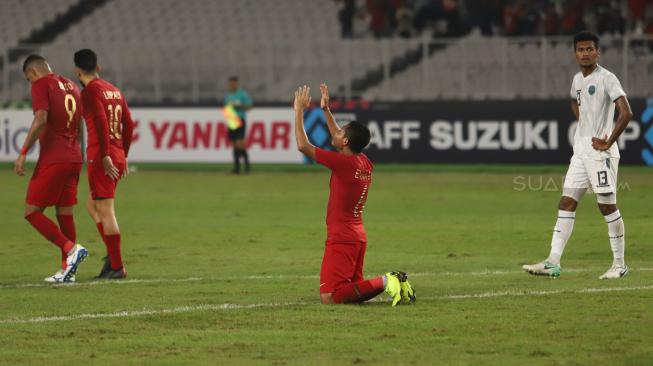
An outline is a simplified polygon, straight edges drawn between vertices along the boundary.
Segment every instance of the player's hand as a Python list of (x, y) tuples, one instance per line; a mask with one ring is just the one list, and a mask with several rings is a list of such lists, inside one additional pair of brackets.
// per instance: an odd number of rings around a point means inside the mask
[(299, 88), (295, 93), (294, 106), (295, 111), (303, 111), (304, 109), (309, 107), (311, 99), (310, 94), (310, 87), (305, 85)]
[(22, 176), (24, 176), (24, 166), (26, 158), (26, 156), (22, 154), (20, 154), (16, 160), (14, 166), (14, 171), (17, 175)]
[(322, 109), (328, 108), (329, 104), (329, 95), (328, 86), (324, 83), (320, 84), (321, 98), (320, 105)]
[(609, 149), (611, 145), (607, 141), (609, 136), (605, 135), (604, 139), (600, 139), (595, 137), (592, 138), (592, 147), (596, 150), (601, 151), (605, 151)]
[(106, 175), (115, 180), (118, 180), (120, 177), (118, 169), (115, 166), (112, 161), (111, 157), (107, 155), (107, 156), (103, 157), (102, 162), (105, 172)]

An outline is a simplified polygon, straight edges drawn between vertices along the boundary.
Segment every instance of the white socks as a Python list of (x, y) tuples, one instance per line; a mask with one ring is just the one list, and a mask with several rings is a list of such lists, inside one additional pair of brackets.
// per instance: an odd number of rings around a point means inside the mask
[(559, 265), (565, 246), (572, 233), (575, 220), (575, 212), (559, 210), (557, 219), (551, 243), (551, 250), (547, 261)]
[(625, 230), (624, 223), (619, 210), (618, 210), (604, 217), (608, 226), (609, 239), (613, 255), (613, 265), (624, 266), (625, 240)]

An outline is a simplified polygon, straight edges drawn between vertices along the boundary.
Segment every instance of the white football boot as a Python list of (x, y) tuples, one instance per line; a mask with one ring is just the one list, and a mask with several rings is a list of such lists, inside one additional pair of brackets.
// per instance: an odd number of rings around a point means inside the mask
[(88, 255), (88, 250), (84, 247), (78, 244), (76, 244), (71, 252), (66, 259), (67, 263), (67, 267), (62, 273), (64, 277), (64, 282), (67, 282), (72, 276), (76, 274), (77, 270), (79, 264), (85, 260)]
[(627, 276), (629, 273), (629, 268), (628, 266), (624, 264), (623, 266), (618, 265), (614, 265), (602, 275), (598, 278), (602, 280), (605, 279), (615, 279)]
[(542, 262), (530, 265), (523, 265), (522, 268), (525, 271), (533, 275), (537, 275), (546, 276), (553, 278), (559, 277), (561, 273), (561, 266), (551, 263), (547, 261)]
[(69, 280), (68, 281), (64, 281), (64, 276), (62, 271), (58, 271), (53, 275), (45, 278), (44, 281), (47, 283), (74, 283), (75, 281), (75, 275), (70, 276)]

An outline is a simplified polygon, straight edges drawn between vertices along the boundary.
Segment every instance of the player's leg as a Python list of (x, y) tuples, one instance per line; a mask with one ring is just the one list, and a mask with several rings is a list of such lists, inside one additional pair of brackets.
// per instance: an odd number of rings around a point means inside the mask
[(608, 234), (613, 256), (613, 263), (610, 269), (603, 274), (599, 279), (613, 279), (623, 277), (629, 273), (629, 269), (624, 260), (625, 248), (625, 228), (622, 216), (616, 204), (617, 172), (619, 159), (615, 158), (599, 161), (594, 161), (594, 170), (591, 176), (592, 186), (597, 196), (598, 207), (608, 226)]
[(330, 259), (340, 268), (331, 271), (342, 271), (341, 276), (347, 279), (333, 289), (332, 298), (334, 303), (358, 303), (363, 302), (375, 297), (384, 291), (385, 287), (386, 281), (382, 276), (374, 278), (368, 280), (364, 280), (363, 275), (364, 258), (366, 250), (366, 243), (354, 244), (347, 244), (331, 243), (327, 245), (331, 248)]
[(576, 209), (580, 200), (585, 193), (589, 185), (587, 172), (581, 159), (572, 156), (571, 162), (565, 178), (562, 195), (558, 207), (558, 214), (551, 241), (549, 255), (546, 260), (541, 262), (530, 265), (525, 265), (521, 268), (531, 274), (549, 276), (554, 278), (559, 276), (561, 272), (560, 261), (566, 245), (572, 233), (575, 220)]
[(385, 285), (385, 281), (381, 276), (368, 281), (359, 281), (352, 284), (352, 278), (354, 277), (357, 270), (356, 264), (360, 253), (360, 245), (351, 243), (335, 243), (327, 242), (325, 246), (325, 250), (320, 273), (320, 290), (321, 300), (323, 304), (345, 303), (359, 303), (369, 299), (384, 291)]
[(53, 282), (69, 282), (74, 276), (77, 270), (79, 263), (83, 262), (88, 255), (88, 251), (83, 246), (75, 244), (64, 235), (55, 223), (43, 214), (43, 207), (27, 205), (25, 212), (25, 217), (32, 226), (47, 239), (57, 246), (67, 254), (66, 259), (66, 267), (62, 268), (60, 281)]
[(104, 237), (106, 241), (111, 270), (104, 274), (103, 278), (122, 278), (126, 277), (126, 272), (122, 261), (121, 248), (121, 235), (115, 213), (113, 198), (98, 198), (95, 200), (95, 204), (104, 232)]
[(74, 242), (65, 236), (57, 225), (42, 213), (47, 206), (53, 206), (57, 204), (64, 189), (65, 180), (63, 178), (61, 173), (60, 164), (42, 165), (38, 164), (30, 180), (27, 191), (24, 217), (39, 233), (66, 253), (70, 251), (74, 246)]
[(239, 154), (243, 159), (245, 166), (245, 171), (247, 174), (250, 170), (250, 166), (248, 152), (247, 152), (245, 139), (246, 137), (246, 129), (247, 123), (243, 119), (243, 126), (237, 130), (237, 145), (239, 152)]
[[(73, 206), (57, 206), (56, 211), (57, 221), (62, 232), (68, 239), (74, 243), (76, 242), (76, 231), (73, 214)], [(67, 266), (66, 261), (67, 257), (67, 253), (61, 248), (61, 266), (62, 270), (65, 270)]]
[[(122, 263), (121, 248), (121, 235), (115, 213), (114, 204), (115, 193), (118, 182), (104, 174), (104, 170), (100, 162), (94, 162), (93, 164), (89, 164), (88, 169), (90, 192), (92, 204), (86, 204), (90, 214), (96, 222), (99, 231), (107, 248), (107, 256), (101, 272), (98, 277), (111, 279), (126, 278), (126, 272)], [(115, 161), (114, 164), (118, 170), (121, 177), (126, 166), (124, 162)]]
[[(70, 164), (69, 167), (70, 170), (64, 185), (59, 201), (56, 206), (56, 214), (58, 223), (61, 231), (68, 239), (74, 243), (76, 243), (76, 229), (74, 221), (73, 210), (75, 204), (77, 204), (77, 188), (79, 180), (79, 176), (81, 169), (81, 163), (79, 164)], [(66, 263), (67, 253), (61, 250), (62, 270), (66, 269), (67, 265)]]
[(364, 257), (364, 249), (359, 244), (343, 243), (327, 243), (320, 276), (320, 286), (321, 300), (323, 304), (360, 303), (373, 298), (385, 290), (393, 297), (393, 307), (401, 300), (401, 287), (400, 282), (396, 275), (390, 273), (367, 280), (351, 281), (363, 277), (358, 275), (357, 261), (362, 251)]
[(229, 130), (228, 133), (229, 138), (232, 143), (233, 155), (233, 167), (232, 174), (240, 174), (240, 150), (238, 146), (238, 130)]
[[(396, 276), (399, 280), (400, 285), (401, 303), (406, 304), (415, 302), (416, 298), (416, 294), (411, 285), (407, 280), (407, 275), (403, 272), (393, 272), (389, 274)], [(353, 283), (364, 281), (363, 271), (364, 265), (364, 261), (366, 252), (367, 244), (366, 242), (362, 242), (360, 246), (358, 255), (356, 263), (356, 269), (351, 281)], [(375, 296), (379, 294), (373, 295)], [(387, 282), (386, 287), (387, 289)]]
[(249, 159), (244, 138), (244, 129), (243, 132), (243, 137), (235, 142), (239, 151), (239, 155), (243, 158), (243, 160), (245, 167), (245, 171), (246, 173), (250, 171), (250, 166)]

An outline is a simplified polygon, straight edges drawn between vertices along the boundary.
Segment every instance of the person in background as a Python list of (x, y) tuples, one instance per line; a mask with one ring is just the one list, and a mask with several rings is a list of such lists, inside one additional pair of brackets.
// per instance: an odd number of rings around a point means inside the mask
[(237, 129), (229, 129), (229, 137), (233, 145), (233, 151), (234, 167), (232, 172), (235, 174), (240, 174), (240, 159), (242, 156), (245, 167), (245, 172), (249, 174), (250, 168), (249, 158), (246, 148), (245, 138), (246, 132), (246, 112), (253, 107), (253, 100), (246, 91), (239, 87), (239, 80), (237, 76), (231, 76), (228, 80), (228, 92), (224, 99), (224, 103), (225, 107), (231, 105), (235, 110), (242, 123)]

